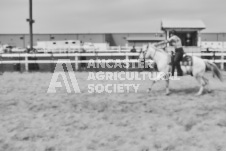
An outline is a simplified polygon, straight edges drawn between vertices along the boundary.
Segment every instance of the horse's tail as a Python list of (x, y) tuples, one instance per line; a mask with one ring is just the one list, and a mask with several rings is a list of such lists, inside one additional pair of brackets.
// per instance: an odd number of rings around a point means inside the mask
[(208, 70), (211, 70), (213, 72), (213, 76), (217, 76), (220, 81), (223, 81), (222, 75), (219, 68), (217, 67), (215, 63), (210, 62), (210, 61), (206, 60), (205, 62), (207, 71)]

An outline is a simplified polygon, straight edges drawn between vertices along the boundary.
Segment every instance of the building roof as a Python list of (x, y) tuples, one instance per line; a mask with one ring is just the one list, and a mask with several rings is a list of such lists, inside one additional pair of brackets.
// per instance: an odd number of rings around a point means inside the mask
[(162, 31), (164, 29), (185, 29), (183, 28), (190, 29), (205, 29), (206, 27), (202, 20), (162, 20), (161, 25), (161, 27)]
[(127, 37), (127, 41), (161, 41), (166, 39), (163, 37)]

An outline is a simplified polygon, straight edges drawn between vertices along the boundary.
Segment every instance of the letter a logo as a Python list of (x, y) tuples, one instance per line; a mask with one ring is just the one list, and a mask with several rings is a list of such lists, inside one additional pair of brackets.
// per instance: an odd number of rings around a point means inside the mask
[(49, 87), (47, 93), (56, 93), (56, 87), (62, 87), (62, 86), (61, 82), (57, 82), (58, 77), (61, 75), (63, 79), (64, 83), (66, 87), (67, 92), (70, 93), (71, 93), (70, 85), (69, 85), (66, 74), (63, 68), (63, 63), (66, 62), (67, 62), (66, 66), (69, 76), (71, 80), (72, 85), (75, 92), (76, 93), (81, 93), (79, 87), (75, 74), (75, 72), (73, 70), (69, 59), (59, 59), (57, 62), (54, 72), (52, 76), (51, 83), (50, 81)]

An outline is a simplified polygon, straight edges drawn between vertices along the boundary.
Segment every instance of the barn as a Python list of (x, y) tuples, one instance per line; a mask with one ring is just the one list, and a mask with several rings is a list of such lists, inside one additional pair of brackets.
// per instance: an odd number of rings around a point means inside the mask
[(201, 38), (200, 33), (202, 30), (206, 28), (206, 27), (202, 20), (162, 20), (161, 25), (161, 29), (165, 34), (167, 40), (169, 37), (170, 31), (174, 30), (175, 31), (176, 31), (177, 36), (179, 36), (182, 42), (182, 45), (185, 46), (200, 46), (201, 42)]

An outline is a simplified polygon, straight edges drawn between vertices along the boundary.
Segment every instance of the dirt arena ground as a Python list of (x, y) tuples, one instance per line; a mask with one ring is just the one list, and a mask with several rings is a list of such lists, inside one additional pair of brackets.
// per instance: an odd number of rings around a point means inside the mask
[[(105, 151), (226, 151), (226, 82), (221, 83), (219, 80), (215, 79), (209, 74), (207, 76), (210, 80), (210, 87), (214, 90), (210, 93), (205, 93), (201, 96), (194, 96), (198, 90), (198, 86), (196, 80), (189, 76), (185, 77), (178, 81), (171, 81), (171, 88), (172, 92), (170, 96), (164, 96), (164, 82), (160, 82), (155, 85), (151, 93), (147, 93), (146, 89), (151, 85), (149, 80), (134, 82), (141, 84), (137, 93), (133, 92), (129, 93), (87, 93), (87, 86), (88, 82), (87, 80), (88, 72), (75, 73), (82, 93), (78, 94), (73, 93), (67, 94), (65, 87), (58, 88), (56, 94), (46, 94), (52, 75), (51, 73), (4, 73), (0, 78), (0, 151)], [(94, 83), (108, 84), (108, 81), (91, 81)], [(129, 81), (113, 81), (116, 83), (126, 83)], [(224, 72), (224, 81), (226, 81), (226, 73)]]

